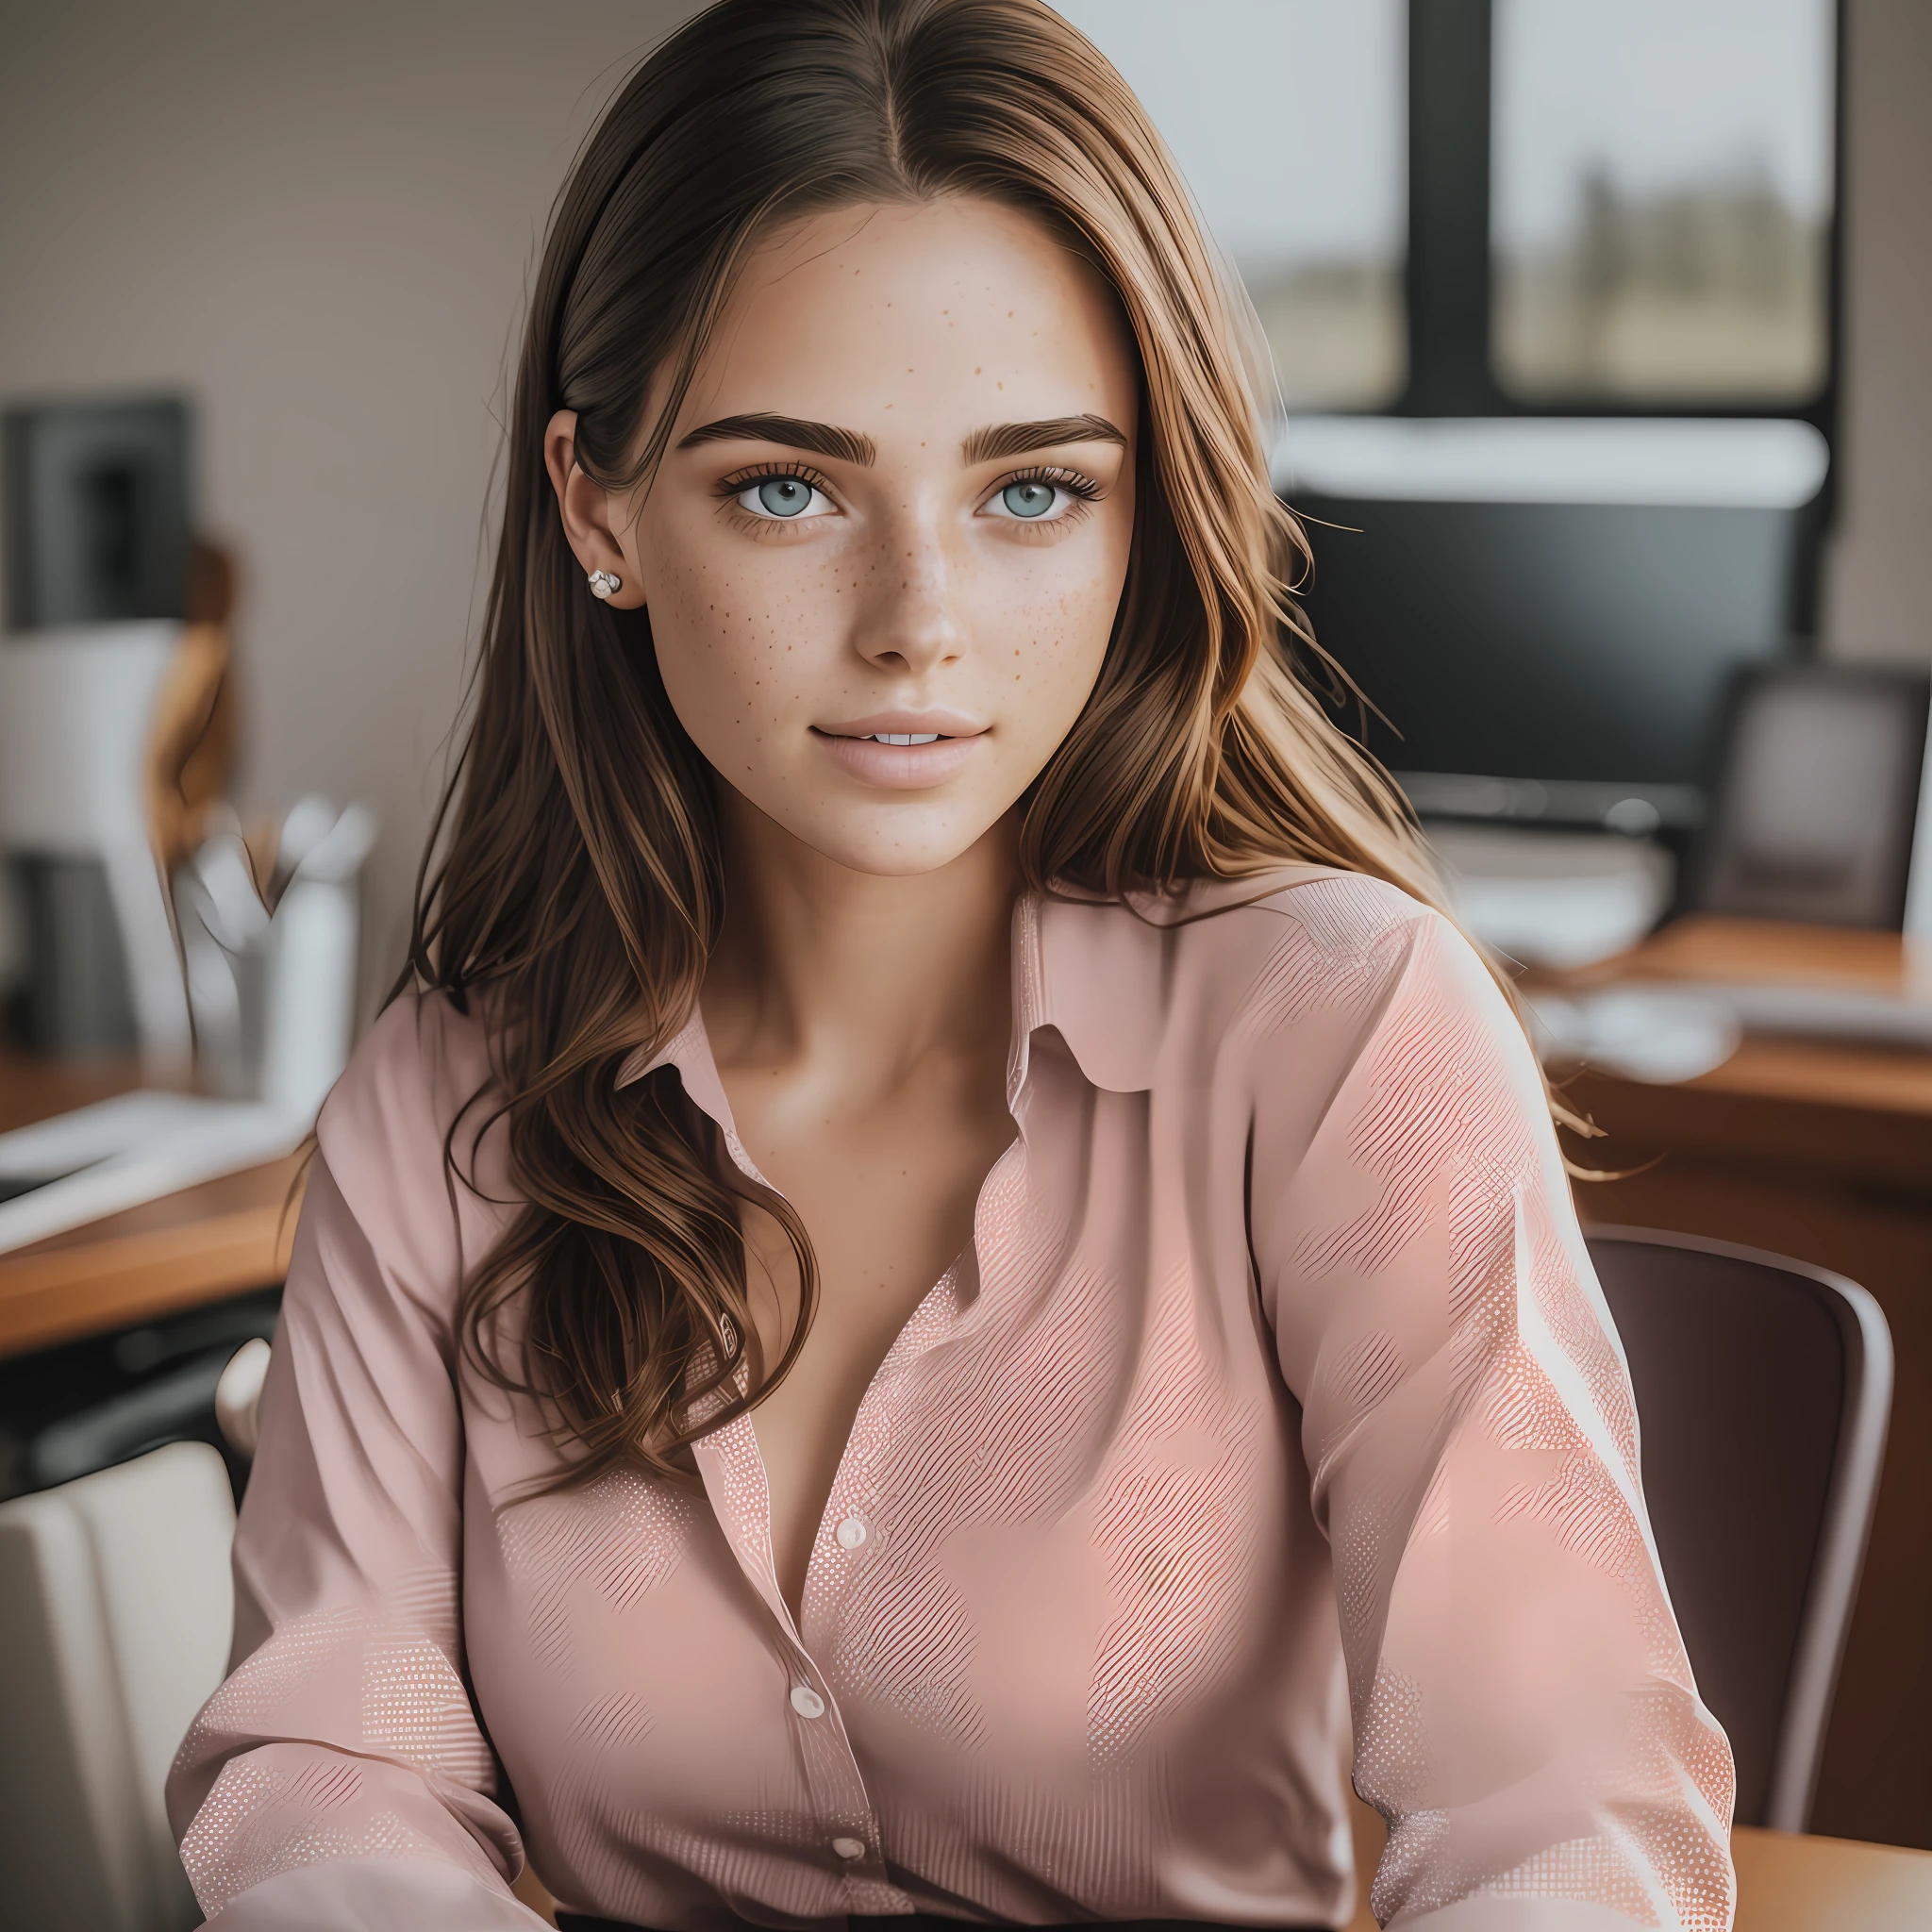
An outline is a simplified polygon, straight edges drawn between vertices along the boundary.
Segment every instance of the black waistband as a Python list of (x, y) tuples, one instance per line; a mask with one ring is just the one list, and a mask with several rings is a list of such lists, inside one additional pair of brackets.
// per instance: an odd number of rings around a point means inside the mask
[[(1024, 1932), (1257, 1932), (1257, 1928), (1224, 1926), (1219, 1922), (1187, 1920), (1151, 1919), (1145, 1920), (1086, 1922), (1081, 1924), (1029, 1926)], [(851, 1915), (846, 1922), (852, 1932), (972, 1932), (976, 1923), (925, 1913), (872, 1916)], [(560, 1932), (653, 1932), (650, 1928), (559, 1910), (557, 1916)], [(1330, 1927), (1303, 1926), (1270, 1928), (1270, 1932), (1334, 1932)], [(759, 1932), (747, 1922), (743, 1922), (747, 1932)]]

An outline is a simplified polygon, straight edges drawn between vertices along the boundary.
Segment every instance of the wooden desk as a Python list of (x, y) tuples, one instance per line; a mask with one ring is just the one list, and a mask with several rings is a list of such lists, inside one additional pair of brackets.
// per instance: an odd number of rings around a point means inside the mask
[[(286, 1270), (303, 1163), (295, 1157), (194, 1187), (0, 1257), (0, 1356), (16, 1354), (134, 1323), (279, 1281)], [(138, 1065), (117, 1061), (77, 1065), (35, 1060), (0, 1048), (0, 1131), (131, 1089), (142, 1083)]]
[[(1741, 1828), (1733, 1834), (1732, 1850), (1738, 1875), (1737, 1932), (1922, 1932), (1932, 1924), (1932, 1853), (1891, 1846)], [(1359, 1882), (1357, 1909), (1344, 1932), (1376, 1932), (1365, 1893), (1387, 1836), (1380, 1817), (1357, 1801), (1352, 1801), (1352, 1821)]]
[[(1891, 1326), (1898, 1365), (1890, 1440), (1872, 1540), (1827, 1739), (1813, 1823), (1818, 1832), (1898, 1845), (1932, 1845), (1932, 1537), (1924, 1498), (1932, 1489), (1932, 1054), (1790, 1039), (1748, 1039), (1726, 1065), (1681, 1086), (1650, 1086), (1587, 1072), (1565, 1084), (1572, 1102), (1607, 1131), (1606, 1139), (1570, 1142), (1569, 1152), (1588, 1167), (1644, 1170), (1612, 1181), (1578, 1184), (1578, 1203), (1587, 1220), (1662, 1227), (1738, 1241), (1828, 1266), (1869, 1288)], [(1632, 979), (1789, 979), (1897, 992), (1907, 986), (1912, 965), (1898, 937), (1712, 920), (1683, 921), (1623, 960), (1567, 978), (1577, 989)]]

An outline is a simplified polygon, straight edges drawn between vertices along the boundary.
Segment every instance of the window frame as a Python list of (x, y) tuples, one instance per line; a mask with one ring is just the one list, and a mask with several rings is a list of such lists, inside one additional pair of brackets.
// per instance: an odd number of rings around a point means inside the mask
[[(1809, 401), (1751, 403), (1736, 399), (1638, 401), (1590, 395), (1524, 398), (1498, 382), (1492, 358), (1491, 141), (1493, 70), (1493, 0), (1407, 0), (1407, 231), (1403, 279), (1407, 375), (1400, 394), (1383, 408), (1354, 413), (1411, 417), (1774, 419), (1805, 421), (1819, 430), (1835, 458), (1841, 393), (1843, 208), (1846, 180), (1845, 6), (1833, 0), (1832, 197), (1827, 227), (1824, 377)], [(1803, 632), (1814, 627), (1818, 592), (1815, 542), (1796, 591), (1795, 612)], [(1835, 459), (1811, 511), (1821, 537), (1831, 524), (1836, 506)]]
[(1492, 42), (1492, 0), (1408, 0), (1408, 225), (1404, 293), (1408, 377), (1399, 396), (1380, 413), (1404, 416), (1517, 416), (1777, 419), (1808, 421), (1833, 442), (1840, 388), (1842, 206), (1845, 164), (1844, 101), (1844, 7), (1834, 0), (1833, 192), (1826, 245), (1825, 377), (1808, 401), (1754, 403), (1736, 399), (1633, 401), (1588, 395), (1523, 398), (1496, 379), (1491, 352), (1492, 262), (1491, 246)]

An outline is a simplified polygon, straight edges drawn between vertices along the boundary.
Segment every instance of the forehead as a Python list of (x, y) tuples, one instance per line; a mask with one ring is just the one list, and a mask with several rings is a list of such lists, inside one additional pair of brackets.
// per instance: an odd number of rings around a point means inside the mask
[(739, 411), (766, 410), (863, 430), (887, 449), (960, 436), (990, 423), (1097, 411), (1130, 432), (1139, 377), (1136, 358), (1114, 295), (1091, 266), (1062, 245), (1041, 223), (1019, 210), (962, 196), (918, 205), (846, 208), (812, 217), (774, 235), (750, 257), (707, 349), (679, 418), (679, 428)]

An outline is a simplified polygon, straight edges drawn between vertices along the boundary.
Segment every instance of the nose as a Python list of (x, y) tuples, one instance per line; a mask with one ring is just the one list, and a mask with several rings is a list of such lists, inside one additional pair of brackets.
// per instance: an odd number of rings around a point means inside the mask
[(906, 515), (890, 520), (871, 569), (871, 594), (863, 600), (856, 649), (868, 662), (884, 671), (922, 673), (962, 654), (967, 637), (958, 606), (964, 559), (953, 554), (940, 517), (909, 509)]

